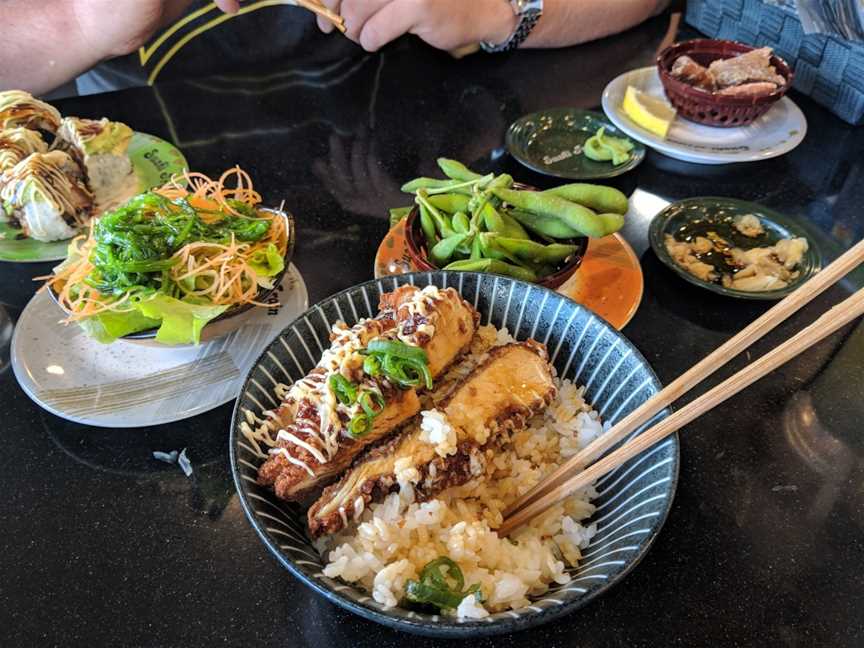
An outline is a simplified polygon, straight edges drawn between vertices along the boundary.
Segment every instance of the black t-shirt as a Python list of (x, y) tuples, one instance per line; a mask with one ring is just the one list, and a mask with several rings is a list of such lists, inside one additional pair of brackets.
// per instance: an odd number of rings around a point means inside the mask
[(312, 57), (327, 61), (357, 50), (357, 46), (336, 32), (324, 37), (318, 29), (313, 14), (300, 8), (261, 1), (245, 3), (241, 12), (232, 16), (225, 15), (208, 0), (196, 0), (184, 16), (156, 33), (138, 52), (105, 62), (77, 79), (78, 93), (88, 94), (150, 84), (171, 79), (187, 79), (223, 73), (254, 74), (256, 67), (295, 57), (306, 59)]

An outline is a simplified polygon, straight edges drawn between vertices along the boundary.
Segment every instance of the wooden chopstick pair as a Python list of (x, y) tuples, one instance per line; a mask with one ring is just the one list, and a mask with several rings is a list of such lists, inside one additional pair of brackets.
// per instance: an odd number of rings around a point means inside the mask
[(861, 241), (807, 282), (632, 412), (610, 430), (583, 449), (510, 506), (504, 513), (505, 519), (498, 531), (499, 535), (507, 535), (513, 530), (687, 424), (864, 313), (864, 288), (825, 313), (812, 324), (767, 354), (659, 423), (593, 464), (587, 467), (607, 450), (699, 383), (862, 263), (864, 259), (864, 241)]
[(295, 4), (308, 10), (328, 20), (342, 33), (346, 33), (346, 27), (342, 16), (326, 7), (317, 0), (294, 0)]

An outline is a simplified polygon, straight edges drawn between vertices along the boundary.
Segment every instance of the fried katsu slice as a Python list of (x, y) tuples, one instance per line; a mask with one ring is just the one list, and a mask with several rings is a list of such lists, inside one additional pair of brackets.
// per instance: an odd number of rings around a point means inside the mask
[(448, 447), (433, 443), (435, 435), (419, 423), (407, 427), (403, 432), (366, 452), (339, 482), (327, 488), (307, 512), (309, 531), (315, 537), (335, 533), (347, 526), (349, 518), (356, 520), (370, 502), (380, 500), (407, 478), (413, 485), (416, 498), (421, 501), (431, 498), (446, 488), (463, 484), (485, 471), (486, 450), (495, 447), (503, 431), (522, 428), (531, 417), (542, 411), (554, 398), (556, 390), (545, 347), (533, 341), (513, 343), (493, 348), (486, 359), (454, 387), (453, 391), (437, 406), (455, 435), (455, 442)]
[[(420, 288), (408, 285), (381, 296), (379, 317), (361, 322), (351, 328), (335, 329), (331, 346), (311, 373), (291, 387), (283, 403), (270, 417), (274, 446), (259, 470), (259, 484), (272, 486), (277, 497), (288, 500), (301, 500), (314, 490), (327, 484), (348, 468), (355, 457), (366, 447), (389, 434), (418, 413), (420, 406), (416, 390), (399, 388), (385, 378), (365, 374), (363, 350), (374, 340), (389, 340), (425, 350), (427, 366), (433, 380), (467, 350), (478, 326), (479, 315), (454, 289)], [(330, 386), (331, 377), (338, 374), (360, 390), (375, 390), (383, 396), (384, 408), (373, 420), (371, 429), (357, 439), (349, 431), (350, 422), (357, 413), (357, 405), (347, 406), (338, 402)]]

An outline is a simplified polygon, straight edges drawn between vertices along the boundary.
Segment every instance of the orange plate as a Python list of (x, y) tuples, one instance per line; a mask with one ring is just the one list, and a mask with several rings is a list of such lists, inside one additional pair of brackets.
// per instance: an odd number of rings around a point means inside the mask
[[(639, 306), (643, 291), (643, 276), (638, 259), (629, 244), (618, 233), (603, 238), (591, 240), (585, 258), (577, 272), (560, 287), (558, 291), (590, 309), (619, 330), (623, 328), (634, 316)], [(405, 218), (385, 236), (376, 254), (374, 272), (376, 278), (415, 271), (408, 253), (405, 235)]]

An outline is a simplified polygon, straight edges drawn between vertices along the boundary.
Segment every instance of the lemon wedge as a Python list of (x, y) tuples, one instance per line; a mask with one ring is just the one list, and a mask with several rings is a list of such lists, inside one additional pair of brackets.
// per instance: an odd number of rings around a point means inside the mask
[(623, 112), (633, 121), (640, 126), (664, 139), (667, 135), (672, 122), (676, 115), (676, 111), (664, 101), (646, 94), (633, 86), (628, 86), (625, 95), (622, 105)]

